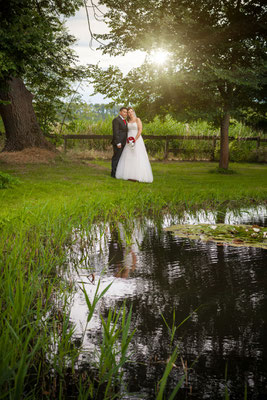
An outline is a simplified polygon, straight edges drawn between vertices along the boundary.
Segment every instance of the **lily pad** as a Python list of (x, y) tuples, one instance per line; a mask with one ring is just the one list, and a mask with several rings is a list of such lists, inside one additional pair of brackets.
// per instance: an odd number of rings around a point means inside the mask
[(267, 249), (267, 228), (254, 225), (238, 225), (216, 224), (218, 225), (210, 224), (200, 224), (196, 225), (174, 225), (164, 229), (173, 232), (176, 236), (199, 240), (216, 242), (218, 244), (226, 244), (238, 247), (254, 247)]

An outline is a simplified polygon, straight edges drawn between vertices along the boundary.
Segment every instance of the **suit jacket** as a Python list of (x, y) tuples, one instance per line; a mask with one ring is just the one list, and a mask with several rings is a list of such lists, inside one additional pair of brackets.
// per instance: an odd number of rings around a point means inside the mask
[(114, 145), (116, 145), (120, 143), (121, 143), (123, 147), (126, 143), (128, 130), (128, 125), (126, 121), (126, 125), (120, 116), (117, 116), (114, 120), (113, 118), (112, 125), (113, 132), (112, 143)]

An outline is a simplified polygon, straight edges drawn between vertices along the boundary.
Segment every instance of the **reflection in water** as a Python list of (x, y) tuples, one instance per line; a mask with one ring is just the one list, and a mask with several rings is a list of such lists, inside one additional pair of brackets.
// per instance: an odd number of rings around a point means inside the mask
[(110, 269), (114, 268), (114, 276), (118, 278), (128, 278), (130, 273), (134, 271), (136, 267), (137, 258), (134, 250), (133, 245), (128, 246), (124, 246), (122, 241), (119, 240), (119, 236), (118, 231), (113, 229), (111, 232), (111, 237), (109, 241), (108, 248), (108, 264)]
[[(143, 399), (154, 399), (156, 384), (162, 376), (166, 361), (171, 354), (170, 339), (161, 314), (171, 326), (175, 309), (176, 326), (189, 315), (193, 315), (177, 331), (173, 345), (179, 345), (180, 355), (171, 374), (168, 387), (170, 391), (183, 374), (185, 365), (189, 367), (187, 379), (177, 398), (213, 399), (224, 398), (226, 365), (228, 366), (227, 385), (231, 399), (243, 399), (246, 382), (250, 399), (267, 399), (266, 379), (267, 371), (266, 285), (267, 281), (266, 258), (267, 250), (250, 248), (240, 248), (179, 238), (154, 226), (150, 221), (144, 229), (135, 228), (132, 246), (127, 246), (122, 229), (118, 231), (107, 228), (106, 240), (100, 235), (95, 242), (95, 248), (86, 254), (80, 252), (79, 243), (72, 251), (71, 275), (74, 280), (84, 282), (88, 295), (92, 300), (96, 286), (89, 282), (88, 275), (93, 271), (97, 280), (101, 278), (101, 289), (112, 281), (112, 286), (99, 304), (94, 319), (90, 322), (84, 344), (90, 357), (100, 337), (99, 328), (99, 313), (105, 316), (110, 307), (119, 306), (125, 299), (128, 306), (133, 305), (132, 327), (137, 329), (131, 345), (134, 363), (127, 364), (126, 371), (128, 389), (129, 393), (139, 393)], [(77, 337), (85, 325), (87, 310), (82, 292), (78, 290), (75, 296), (71, 315), (72, 319), (77, 325)], [(76, 257), (81, 259), (80, 266), (74, 268)], [(130, 394), (126, 398), (130, 399), (137, 398)]]
[(213, 224), (217, 223), (234, 224), (246, 224), (250, 225), (255, 224), (262, 226), (267, 226), (267, 212), (266, 207), (262, 206), (252, 207), (236, 210), (231, 210), (219, 209), (215, 212), (212, 211), (200, 210), (194, 213), (184, 213), (183, 217), (174, 218), (170, 216), (166, 216), (164, 222), (164, 226), (169, 226), (175, 224), (193, 224), (206, 223)]

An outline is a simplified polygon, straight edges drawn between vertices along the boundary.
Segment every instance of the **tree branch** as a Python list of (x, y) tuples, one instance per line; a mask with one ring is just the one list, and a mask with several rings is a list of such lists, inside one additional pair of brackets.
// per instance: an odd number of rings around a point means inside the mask
[(95, 9), (99, 10), (99, 8), (94, 4), (92, 0), (90, 0), (91, 4), (91, 6), (88, 6), (86, 2), (86, 0), (83, 0), (85, 9), (86, 10), (86, 14), (88, 26), (90, 37), (89, 46), (91, 50), (94, 50), (92, 46), (93, 40), (94, 40), (99, 43), (99, 44), (104, 45), (104, 43), (100, 41), (95, 37), (91, 28), (90, 18), (88, 10), (88, 8), (93, 8), (94, 14), (95, 19), (99, 21), (96, 17)]

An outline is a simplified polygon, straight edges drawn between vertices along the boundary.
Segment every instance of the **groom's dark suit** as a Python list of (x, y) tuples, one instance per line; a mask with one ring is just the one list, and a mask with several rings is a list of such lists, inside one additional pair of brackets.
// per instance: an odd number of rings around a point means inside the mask
[[(115, 177), (117, 165), (122, 152), (124, 147), (126, 144), (128, 130), (128, 126), (127, 121), (125, 125), (125, 123), (121, 117), (119, 116), (115, 118), (112, 122), (113, 134), (112, 140), (113, 148), (112, 167), (111, 174), (112, 177)], [(120, 142), (121, 146), (119, 149), (117, 146)]]

